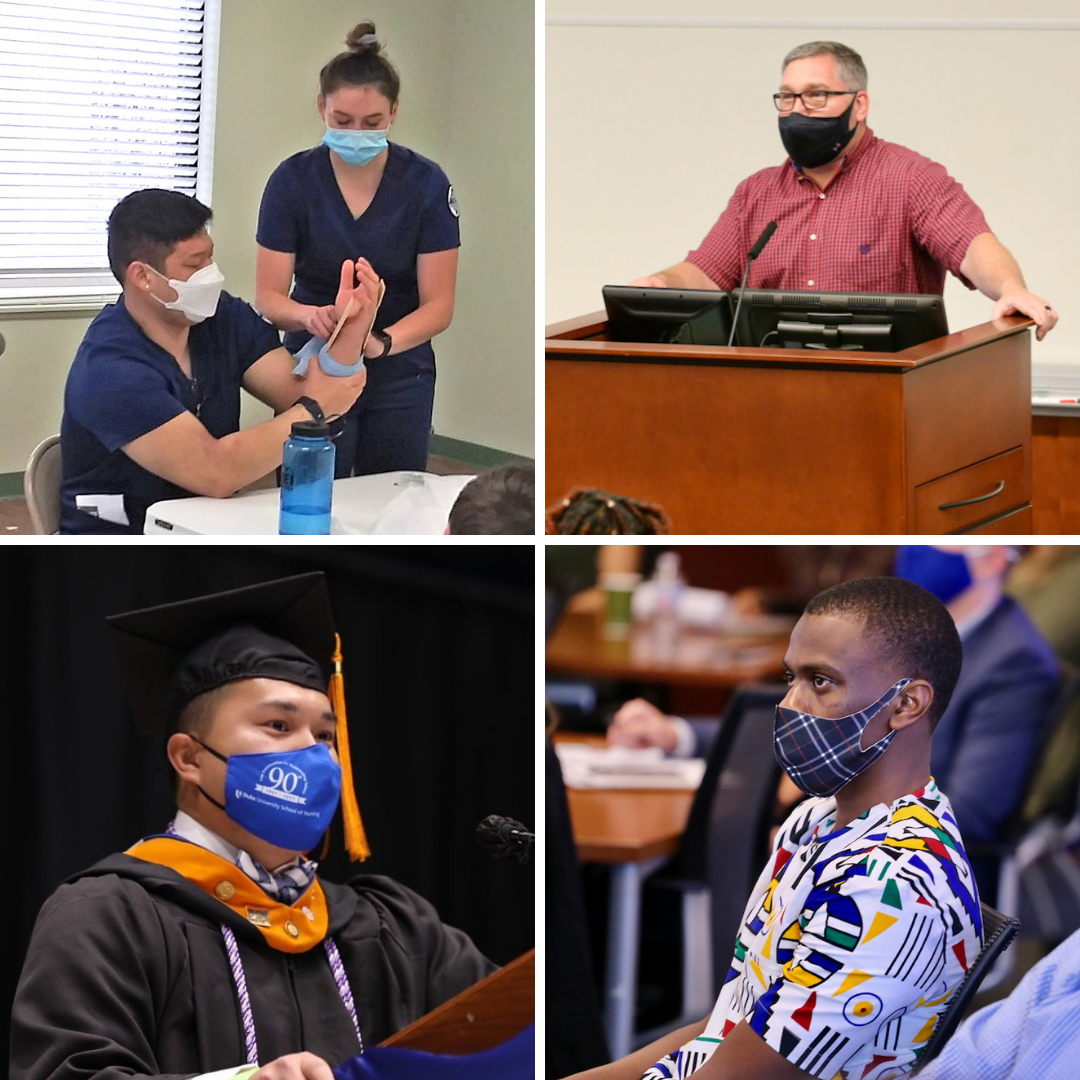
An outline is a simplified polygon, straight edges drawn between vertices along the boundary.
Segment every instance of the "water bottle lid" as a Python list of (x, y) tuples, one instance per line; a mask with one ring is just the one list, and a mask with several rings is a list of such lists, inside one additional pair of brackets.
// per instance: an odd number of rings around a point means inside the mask
[(308, 420), (295, 422), (291, 425), (291, 435), (310, 438), (329, 437), (329, 425), (325, 422), (312, 419)]

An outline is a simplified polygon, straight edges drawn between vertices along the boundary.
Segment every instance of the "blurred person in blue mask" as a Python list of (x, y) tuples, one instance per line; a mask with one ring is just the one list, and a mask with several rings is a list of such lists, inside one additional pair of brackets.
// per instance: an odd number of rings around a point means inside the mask
[[(968, 843), (994, 841), (1017, 807), (1061, 676), (1056, 655), (1017, 602), (1003, 593), (1009, 566), (1021, 556), (1017, 546), (914, 545), (898, 548), (895, 574), (920, 584), (943, 601), (954, 619), (964, 647), (964, 663), (954, 696), (935, 733), (931, 770), (948, 795)], [(993, 902), (992, 882), (984, 881), (976, 864), (981, 893), (988, 902)]]

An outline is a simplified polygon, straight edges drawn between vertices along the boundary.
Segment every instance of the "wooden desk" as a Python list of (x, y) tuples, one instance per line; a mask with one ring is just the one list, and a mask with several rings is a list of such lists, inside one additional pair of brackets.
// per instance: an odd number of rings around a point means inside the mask
[(1030, 319), (1006, 317), (894, 354), (610, 342), (602, 311), (548, 327), (546, 347), (546, 501), (552, 506), (574, 487), (594, 487), (660, 504), (672, 518), (672, 532), (691, 534), (864, 534), (1027, 533), (1031, 531), (1031, 430)]
[(1033, 437), (1032, 455), (1033, 459), (1034, 509), (1033, 534), (1080, 534), (1080, 491), (1076, 482), (1080, 473), (1080, 417), (1036, 415), (1032, 417)]
[(772, 619), (756, 624), (768, 632), (734, 634), (729, 632), (682, 629), (673, 640), (657, 633), (654, 625), (636, 625), (627, 641), (610, 641), (603, 636), (603, 614), (594, 610), (567, 610), (559, 620), (547, 645), (546, 666), (552, 673), (598, 678), (616, 678), (673, 685), (730, 688), (742, 682), (773, 679), (781, 673), (783, 656), (794, 619)]
[[(694, 791), (582, 790), (566, 789), (576, 848), (581, 861), (608, 864), (611, 876), (603, 1002), (604, 1025), (613, 1059), (627, 1055), (632, 1047), (640, 925), (641, 890), (644, 880), (674, 853), (687, 822)], [(556, 735), (557, 743), (568, 737)], [(599, 744), (604, 740), (589, 738)]]
[(590, 790), (566, 789), (576, 847), (580, 861), (607, 864), (644, 861), (672, 855), (685, 828), (694, 792), (683, 790), (674, 791), (646, 790)]

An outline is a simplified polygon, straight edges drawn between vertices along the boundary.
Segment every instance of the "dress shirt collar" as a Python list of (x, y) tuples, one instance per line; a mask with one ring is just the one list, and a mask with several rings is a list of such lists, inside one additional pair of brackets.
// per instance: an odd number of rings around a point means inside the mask
[(976, 628), (985, 621), (1002, 600), (1002, 596), (998, 594), (992, 596), (979, 607), (970, 612), (962, 618), (956, 621), (957, 631), (962, 641), (967, 640)]
[(171, 831), (182, 838), (191, 842), (224, 858), (235, 865), (240, 852), (239, 848), (231, 844), (184, 812), (178, 811), (171, 827)]

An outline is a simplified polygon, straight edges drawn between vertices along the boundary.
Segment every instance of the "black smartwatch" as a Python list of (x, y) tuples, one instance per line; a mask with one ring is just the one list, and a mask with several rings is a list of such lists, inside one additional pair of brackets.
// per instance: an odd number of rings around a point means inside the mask
[(301, 405), (308, 410), (313, 420), (320, 423), (326, 423), (326, 417), (320, 405), (313, 398), (306, 396), (300, 396), (294, 403), (294, 405)]
[(381, 342), (384, 347), (384, 352), (379, 357), (375, 357), (376, 360), (389, 355), (392, 347), (392, 339), (390, 335), (384, 331), (377, 329), (373, 327), (370, 332), (370, 336)]

